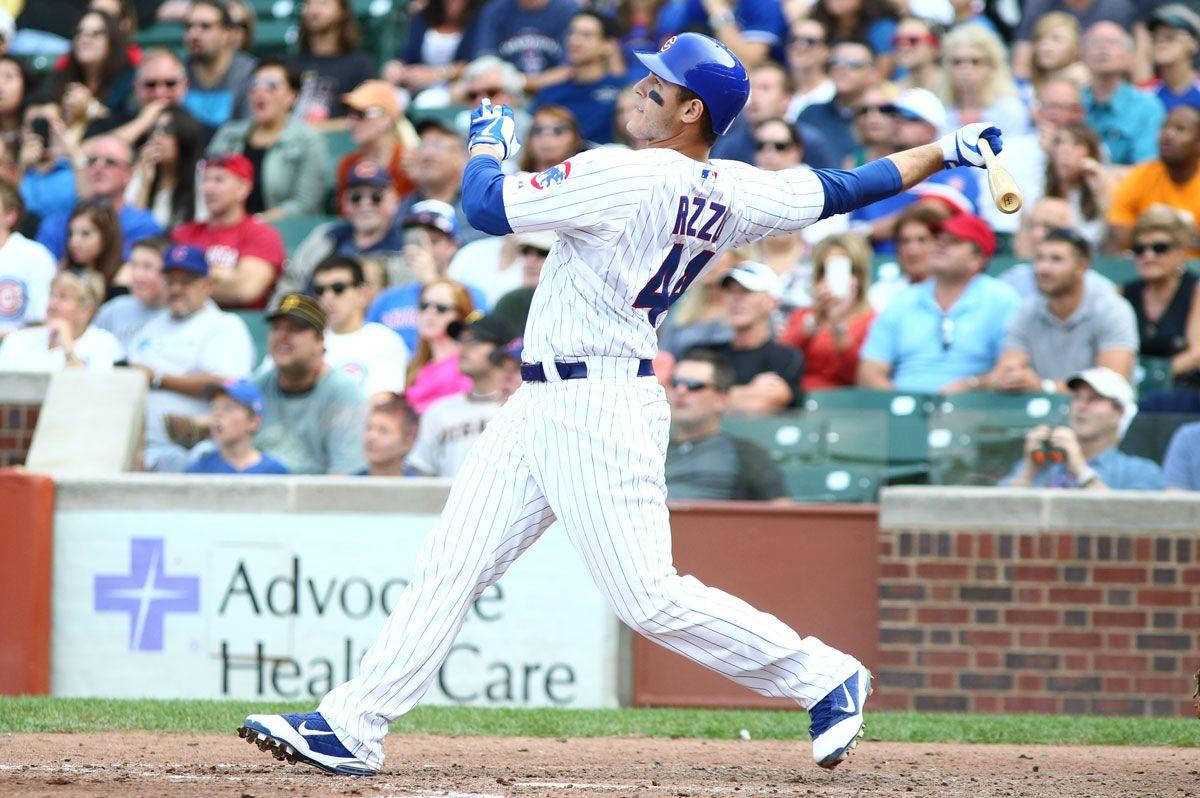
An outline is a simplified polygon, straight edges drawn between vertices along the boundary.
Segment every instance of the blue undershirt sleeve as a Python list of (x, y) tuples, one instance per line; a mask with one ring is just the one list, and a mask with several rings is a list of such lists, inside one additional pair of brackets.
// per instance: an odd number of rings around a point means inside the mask
[(491, 235), (503, 235), (513, 232), (506, 215), (503, 198), (503, 187), (504, 175), (495, 157), (480, 155), (471, 158), (464, 171), (462, 182), (462, 206), (470, 226)]
[(882, 158), (851, 170), (829, 169), (816, 169), (812, 170), (824, 187), (825, 201), (820, 218), (825, 218), (859, 208), (899, 193), (903, 187), (902, 179), (894, 163), (889, 158)]

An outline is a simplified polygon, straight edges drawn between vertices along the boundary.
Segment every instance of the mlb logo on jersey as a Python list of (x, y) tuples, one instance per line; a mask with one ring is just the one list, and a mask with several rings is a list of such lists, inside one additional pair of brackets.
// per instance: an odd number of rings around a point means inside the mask
[(540, 190), (552, 187), (562, 182), (569, 176), (571, 166), (569, 161), (554, 166), (531, 178), (531, 185), (535, 188)]
[(23, 316), (27, 301), (27, 294), (24, 282), (13, 278), (2, 278), (0, 282), (0, 318), (15, 319)]

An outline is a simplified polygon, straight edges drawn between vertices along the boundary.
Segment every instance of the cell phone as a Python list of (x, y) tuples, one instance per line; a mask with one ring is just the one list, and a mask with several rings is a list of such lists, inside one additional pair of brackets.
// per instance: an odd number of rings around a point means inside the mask
[(49, 147), (50, 131), (49, 119), (39, 116), (31, 120), (30, 125), (31, 130), (34, 135), (41, 139), (44, 147)]
[(824, 279), (831, 294), (840, 300), (850, 297), (852, 265), (850, 258), (844, 255), (831, 255), (825, 260)]

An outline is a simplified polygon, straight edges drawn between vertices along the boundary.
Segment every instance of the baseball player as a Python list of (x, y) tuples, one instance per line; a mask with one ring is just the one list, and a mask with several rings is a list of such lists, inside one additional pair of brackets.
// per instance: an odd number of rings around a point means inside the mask
[(736, 161), (708, 161), (709, 146), (730, 127), (749, 99), (749, 82), (743, 65), (725, 46), (701, 34), (685, 33), (669, 38), (660, 51), (636, 55), (650, 72), (634, 87), (639, 100), (628, 126), (631, 136), (652, 142), (640, 152), (604, 148), (583, 153), (541, 173), (504, 176), (500, 163), (518, 151), (512, 110), (484, 100), (472, 116), (462, 196), (469, 223), (493, 235), (554, 229), (558, 236), (537, 285), (524, 337), (522, 385), (495, 416), (462, 465), (440, 520), (421, 545), (410, 584), (362, 661), (359, 675), (330, 691), (313, 714), (249, 715), (238, 733), (276, 756), (345, 774), (376, 774), (384, 761), (382, 743), (390, 722), (411, 709), (436, 677), (473, 601), (557, 520), (574, 545), (614, 613), (638, 633), (763, 695), (791, 698), (810, 712), (814, 761), (825, 769), (838, 765), (861, 736), (871, 674), (859, 661), (717, 589), (676, 573), (672, 561), (664, 472), (669, 423), (669, 405), (650, 365), (656, 351), (656, 327), (669, 307), (720, 253), (896, 194), (948, 166), (983, 166), (977, 143), (983, 137), (999, 152), (1000, 130), (980, 122), (968, 125), (932, 144), (901, 152), (850, 171), (795, 169), (767, 172)]

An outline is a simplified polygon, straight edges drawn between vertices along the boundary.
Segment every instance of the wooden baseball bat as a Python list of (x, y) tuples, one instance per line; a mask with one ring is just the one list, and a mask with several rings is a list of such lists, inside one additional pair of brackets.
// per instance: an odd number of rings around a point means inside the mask
[(996, 206), (1002, 213), (1013, 214), (1020, 210), (1022, 203), (1022, 195), (1012, 176), (999, 162), (986, 139), (980, 138), (979, 143), (979, 148), (984, 160), (987, 172), (989, 189)]

